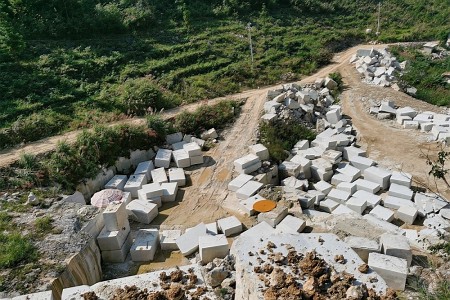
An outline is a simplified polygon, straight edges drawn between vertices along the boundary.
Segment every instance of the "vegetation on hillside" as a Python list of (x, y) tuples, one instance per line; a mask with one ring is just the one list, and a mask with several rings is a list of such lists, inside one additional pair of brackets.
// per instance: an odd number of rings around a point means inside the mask
[(400, 61), (406, 61), (408, 62), (406, 70), (400, 79), (403, 84), (417, 88), (417, 93), (415, 97), (435, 105), (446, 106), (450, 104), (450, 85), (442, 75), (443, 74), (450, 71), (450, 55), (441, 59), (431, 59), (431, 56), (423, 54), (418, 48), (404, 47), (392, 46), (394, 47), (390, 47), (390, 51), (399, 58)]
[[(256, 87), (282, 81), (294, 80), (329, 62), (333, 53), (358, 42), (375, 38), (364, 34), (364, 30), (376, 24), (377, 0), (334, 0), (325, 2), (317, 0), (269, 0), (259, 1), (213, 0), (208, 2), (196, 0), (120, 0), (46, 0), (7, 1), (0, 2), (0, 88), (2, 95), (0, 106), (0, 148), (35, 140), (71, 129), (88, 127), (133, 115), (137, 115), (202, 99), (228, 94), (247, 87)], [(444, 36), (448, 28), (449, 7), (443, 0), (393, 0), (383, 2), (380, 41), (391, 41), (429, 39)], [(250, 60), (247, 25), (252, 22), (250, 31), (254, 48), (254, 64)]]

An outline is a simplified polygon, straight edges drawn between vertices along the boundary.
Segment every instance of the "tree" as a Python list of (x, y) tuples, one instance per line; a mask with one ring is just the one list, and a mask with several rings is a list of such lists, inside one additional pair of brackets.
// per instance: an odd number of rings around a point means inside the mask
[(445, 165), (447, 159), (450, 155), (450, 151), (445, 151), (444, 148), (441, 148), (436, 159), (431, 159), (428, 155), (427, 158), (427, 164), (431, 166), (431, 170), (429, 171), (429, 175), (431, 175), (436, 179), (443, 180), (447, 187), (450, 188), (450, 184), (448, 179), (447, 178), (448, 173), (450, 169)]

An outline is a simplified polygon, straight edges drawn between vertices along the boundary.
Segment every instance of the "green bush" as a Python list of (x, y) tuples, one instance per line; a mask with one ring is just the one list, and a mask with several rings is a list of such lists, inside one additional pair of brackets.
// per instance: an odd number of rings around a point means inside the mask
[(0, 232), (0, 247), (3, 251), (0, 251), (0, 267), (3, 268), (14, 267), (19, 264), (28, 262), (34, 260), (37, 256), (37, 252), (35, 248), (29, 238), (23, 236), (19, 233), (13, 233), (9, 234)]
[(170, 124), (157, 115), (148, 115), (146, 119), (147, 121), (147, 127), (150, 129), (155, 131), (158, 137), (159, 137), (163, 140), (165, 139), (166, 135), (170, 132), (171, 128), (170, 129)]

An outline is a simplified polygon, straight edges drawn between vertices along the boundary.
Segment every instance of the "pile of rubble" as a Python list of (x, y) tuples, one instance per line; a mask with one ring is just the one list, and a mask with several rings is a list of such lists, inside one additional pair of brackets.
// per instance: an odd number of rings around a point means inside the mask
[(403, 87), (399, 82), (399, 78), (407, 66), (407, 60), (401, 63), (384, 48), (378, 50), (371, 48), (373, 49), (358, 49), (356, 54), (351, 57), (350, 63), (355, 65), (358, 72), (364, 79), (364, 81), (370, 84), (378, 85), (384, 87), (391, 87), (395, 90), (399, 91), (401, 90), (413, 96), (417, 93), (417, 89), (413, 87)]

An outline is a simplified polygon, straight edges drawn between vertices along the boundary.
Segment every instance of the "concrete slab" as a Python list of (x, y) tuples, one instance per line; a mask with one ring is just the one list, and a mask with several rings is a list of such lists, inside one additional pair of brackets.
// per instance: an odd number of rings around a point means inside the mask
[(160, 232), (160, 244), (161, 250), (170, 250), (174, 251), (178, 250), (178, 247), (175, 240), (181, 236), (181, 230), (164, 230)]
[(176, 239), (176, 243), (182, 254), (185, 256), (189, 255), (197, 251), (199, 246), (199, 237), (208, 235), (207, 234), (207, 232), (206, 227), (204, 223), (201, 223), (196, 226)]
[(169, 168), (172, 155), (172, 150), (160, 148), (157, 153), (155, 158), (155, 162), (154, 164), (156, 168)]
[(368, 265), (371, 268), (381, 276), (389, 287), (395, 290), (405, 290), (406, 279), (408, 272), (407, 261), (404, 259), (382, 254), (376, 253), (369, 253)]
[(406, 236), (387, 233), (381, 235), (380, 239), (380, 243), (382, 247), (382, 253), (388, 255), (396, 257), (406, 259), (408, 268), (411, 264), (412, 260), (412, 254), (410, 246), (408, 240)]
[(225, 235), (221, 234), (213, 236), (199, 236), (199, 245), (200, 261), (204, 264), (211, 262), (216, 258), (223, 258), (228, 255), (229, 247), (227, 239)]
[(391, 175), (392, 173), (384, 169), (377, 167), (372, 166), (368, 168), (363, 171), (364, 175), (364, 179), (370, 181), (374, 182), (380, 185), (380, 187), (386, 190), (389, 188), (390, 180)]
[(306, 226), (306, 222), (303, 220), (299, 218), (289, 215), (288, 215), (276, 226), (276, 230), (279, 232), (286, 233), (292, 233), (294, 234), (302, 232)]
[(133, 199), (138, 197), (138, 190), (141, 189), (142, 185), (146, 184), (147, 183), (146, 176), (141, 174), (142, 175), (131, 175), (124, 187), (124, 191), (126, 192), (130, 192)]
[(105, 189), (118, 189), (123, 191), (124, 189), (124, 187), (128, 179), (128, 176), (126, 175), (116, 175), (110, 180), (109, 180), (105, 186)]
[(236, 194), (237, 198), (242, 199), (247, 199), (252, 196), (256, 194), (263, 186), (263, 184), (259, 182), (251, 180), (246, 183), (240, 188), (236, 191)]
[(344, 239), (344, 240), (358, 255), (366, 264), (368, 262), (368, 258), (370, 253), (380, 253), (381, 251), (381, 245), (379, 245), (377, 241), (368, 238), (353, 236), (349, 236)]
[(227, 237), (233, 235), (238, 234), (243, 231), (242, 230), (242, 224), (235, 216), (231, 216), (229, 217), (217, 220), (217, 225), (221, 232)]
[(168, 172), (169, 174), (169, 181), (173, 183), (177, 183), (179, 187), (185, 186), (186, 184), (186, 177), (183, 169), (181, 168), (170, 168)]
[(154, 183), (159, 183), (159, 184), (168, 182), (166, 171), (164, 168), (158, 168), (151, 171), (151, 175)]
[(159, 239), (159, 233), (157, 229), (139, 229), (130, 250), (131, 258), (133, 262), (144, 262), (153, 261), (154, 255), (156, 252)]

